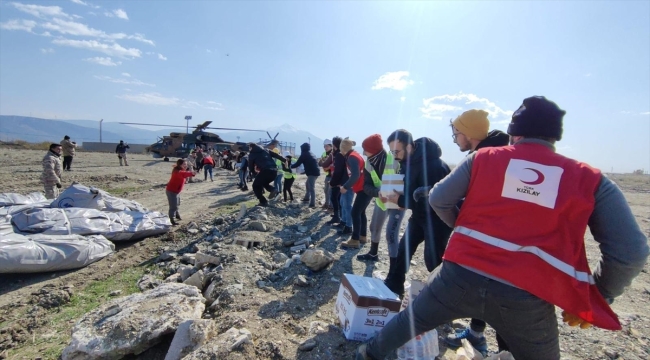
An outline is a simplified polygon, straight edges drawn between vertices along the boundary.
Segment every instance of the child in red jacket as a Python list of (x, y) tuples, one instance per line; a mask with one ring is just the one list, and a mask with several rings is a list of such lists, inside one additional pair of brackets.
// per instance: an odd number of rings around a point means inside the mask
[(185, 183), (185, 179), (196, 175), (196, 171), (187, 171), (188, 164), (185, 159), (178, 159), (172, 171), (171, 177), (166, 187), (166, 193), (169, 204), (169, 211), (168, 215), (173, 226), (177, 225), (174, 219), (182, 220), (178, 211), (178, 208), (180, 204), (180, 194), (183, 189)]

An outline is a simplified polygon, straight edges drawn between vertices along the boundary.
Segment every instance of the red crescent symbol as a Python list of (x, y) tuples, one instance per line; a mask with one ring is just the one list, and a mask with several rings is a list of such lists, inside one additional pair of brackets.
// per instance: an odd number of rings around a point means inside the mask
[(524, 181), (520, 179), (523, 183), (530, 185), (538, 185), (545, 181), (545, 176), (538, 170), (530, 168), (525, 168), (525, 170), (530, 170), (536, 173), (537, 177), (537, 179), (533, 181)]

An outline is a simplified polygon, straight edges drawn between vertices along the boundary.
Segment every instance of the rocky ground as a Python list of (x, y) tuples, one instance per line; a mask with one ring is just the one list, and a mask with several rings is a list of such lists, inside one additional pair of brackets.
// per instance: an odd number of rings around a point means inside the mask
[[(254, 196), (237, 191), (234, 173), (217, 169), (215, 180), (188, 184), (182, 195), (181, 213), (184, 219), (182, 225), (167, 235), (119, 245), (115, 254), (83, 269), (45, 274), (0, 276), (0, 359), (57, 359), (69, 343), (81, 341), (78, 336), (70, 337), (76, 322), (75, 334), (80, 334), (83, 325), (98, 316), (103, 320), (118, 311), (124, 314), (145, 314), (153, 309), (168, 314), (170, 309), (160, 302), (131, 310), (126, 304), (142, 291), (143, 298), (152, 291), (170, 291), (163, 286), (200, 288), (207, 302), (190, 301), (196, 294), (187, 295), (188, 309), (183, 316), (197, 321), (179, 327), (196, 339), (196, 348), (184, 349), (190, 359), (350, 359), (359, 343), (345, 340), (333, 311), (342, 273), (371, 276), (388, 270), (387, 251), (383, 241), (380, 247), (381, 262), (361, 263), (354, 256), (368, 249), (346, 251), (339, 248), (341, 237), (325, 223), (330, 218), (324, 211), (307, 208), (303, 203), (274, 202), (268, 209), (253, 208)], [(650, 357), (650, 278), (647, 266), (628, 291), (612, 305), (624, 324), (623, 332), (610, 332), (597, 329), (579, 330), (560, 324), (561, 344), (564, 359), (646, 359)], [(64, 184), (73, 181), (101, 188), (115, 195), (138, 201), (150, 209), (164, 212), (167, 208), (164, 188), (172, 165), (143, 155), (131, 155), (130, 167), (120, 167), (113, 154), (79, 153), (73, 164), (73, 172), (65, 173)], [(39, 180), (41, 151), (0, 149), (0, 191), (25, 193), (42, 190)], [(139, 321), (124, 315), (129, 327), (129, 333), (111, 333), (130, 339), (137, 352), (151, 347), (139, 355), (125, 355), (127, 359), (163, 359), (172, 345), (173, 332), (181, 323), (171, 315), (163, 324), (154, 326), (159, 332), (152, 341), (152, 331), (145, 331), (153, 316)], [(623, 189), (640, 225), (647, 234), (650, 228), (650, 178), (642, 176), (613, 176)], [(325, 270), (314, 272), (294, 256), (290, 247), (300, 243), (328, 250), (334, 260)], [(409, 278), (424, 280), (427, 275), (420, 250), (414, 259)], [(593, 264), (600, 254), (597, 245), (587, 233), (587, 250)], [(297, 200), (304, 194), (304, 178), (300, 177), (294, 187)], [(441, 358), (455, 359), (455, 353), (441, 345)], [(496, 350), (494, 331), (488, 329), (488, 339), (491, 350)], [(439, 332), (443, 337), (451, 327), (440, 327)], [(121, 323), (110, 328), (126, 329)]]

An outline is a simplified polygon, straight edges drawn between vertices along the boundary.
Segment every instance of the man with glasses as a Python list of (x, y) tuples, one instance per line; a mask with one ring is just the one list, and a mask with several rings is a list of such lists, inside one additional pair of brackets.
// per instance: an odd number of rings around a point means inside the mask
[(428, 204), (425, 198), (415, 198), (414, 193), (416, 189), (433, 185), (445, 177), (450, 171), (449, 167), (441, 158), (442, 151), (436, 142), (428, 138), (421, 138), (413, 141), (412, 135), (408, 131), (401, 129), (392, 133), (387, 140), (390, 150), (396, 161), (400, 161), (400, 174), (404, 175), (404, 194), (395, 193), (382, 196), (381, 201), (397, 204), (400, 208), (411, 209), (412, 213), (408, 223), (406, 231), (399, 244), (397, 257), (391, 259), (390, 267), (385, 283), (390, 290), (401, 296), (404, 292), (404, 281), (411, 260), (419, 244), (424, 241), (425, 245), (424, 256), (427, 269), (431, 271), (441, 263), (444, 250), (452, 229), (442, 221)]

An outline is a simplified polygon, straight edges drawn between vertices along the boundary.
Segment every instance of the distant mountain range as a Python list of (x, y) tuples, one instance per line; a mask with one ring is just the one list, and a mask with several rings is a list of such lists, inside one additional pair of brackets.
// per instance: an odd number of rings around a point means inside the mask
[[(78, 143), (99, 141), (99, 122), (95, 120), (58, 120), (9, 115), (0, 115), (0, 140), (6, 141), (11, 140), (22, 140), (30, 142), (38, 142), (49, 141), (58, 143), (66, 135), (70, 136), (72, 140)], [(153, 127), (149, 130), (113, 122), (102, 122), (102, 141), (116, 143), (120, 140), (134, 144), (150, 144), (156, 142), (158, 138), (167, 135), (171, 132), (185, 132), (185, 128), (157, 128)], [(295, 143), (297, 152), (301, 143), (310, 142), (314, 145), (314, 153), (319, 156), (323, 140), (309, 132), (298, 129), (288, 124), (266, 129), (273, 137), (278, 133), (277, 139), (286, 142)], [(207, 130), (212, 132), (216, 132), (227, 141), (240, 141), (245, 142), (249, 141), (268, 140), (268, 134), (261, 132), (229, 131), (221, 131)]]

